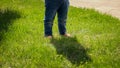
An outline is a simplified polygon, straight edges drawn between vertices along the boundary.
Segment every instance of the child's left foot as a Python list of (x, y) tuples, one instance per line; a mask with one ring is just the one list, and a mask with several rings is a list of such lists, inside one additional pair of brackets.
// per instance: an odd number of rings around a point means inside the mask
[(51, 36), (45, 36), (45, 38), (52, 39), (54, 37), (50, 35)]
[(67, 37), (71, 37), (71, 35), (67, 33), (61, 36)]

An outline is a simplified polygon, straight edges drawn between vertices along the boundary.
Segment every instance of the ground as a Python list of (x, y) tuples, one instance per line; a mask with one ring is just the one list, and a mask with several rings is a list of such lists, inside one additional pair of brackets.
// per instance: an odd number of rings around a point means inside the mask
[(74, 37), (69, 38), (61, 37), (58, 32), (57, 23), (57, 18), (55, 19), (53, 27), (53, 32), (54, 38), (52, 39), (48, 39), (44, 38), (44, 22), (43, 24), (44, 16), (44, 3), (40, 0), (1, 0), (0, 3), (0, 67), (3, 68), (119, 68), (120, 66), (120, 26), (120, 20), (110, 15), (104, 14), (97, 11), (93, 9), (71, 7), (70, 6), (69, 11), (67, 23), (67, 28), (68, 32)]

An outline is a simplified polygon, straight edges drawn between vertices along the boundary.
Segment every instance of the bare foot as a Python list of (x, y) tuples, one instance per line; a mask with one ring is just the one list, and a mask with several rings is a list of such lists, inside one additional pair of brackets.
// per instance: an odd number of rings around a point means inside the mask
[(61, 36), (67, 37), (71, 37), (71, 35), (67, 33)]
[(50, 39), (54, 38), (50, 35), (51, 36), (46, 36), (44, 37)]

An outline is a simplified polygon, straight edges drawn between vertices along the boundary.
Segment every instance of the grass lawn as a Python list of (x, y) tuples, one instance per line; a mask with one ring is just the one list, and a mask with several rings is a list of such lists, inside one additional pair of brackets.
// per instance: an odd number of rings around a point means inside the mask
[(48, 39), (44, 38), (44, 25), (43, 21), (44, 17), (44, 3), (40, 0), (0, 0), (0, 68), (119, 68), (120, 66), (120, 20), (111, 16), (106, 14), (102, 14), (92, 9), (70, 7), (68, 16), (67, 25), (67, 29), (69, 33), (73, 35), (73, 37), (72, 38), (68, 38), (60, 37), (57, 26), (57, 19), (55, 20), (53, 28), (54, 39)]

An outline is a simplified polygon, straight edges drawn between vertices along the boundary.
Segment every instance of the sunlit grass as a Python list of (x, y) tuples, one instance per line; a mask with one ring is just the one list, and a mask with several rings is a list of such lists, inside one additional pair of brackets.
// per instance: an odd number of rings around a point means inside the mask
[(70, 7), (68, 16), (67, 25), (67, 29), (69, 33), (74, 37), (70, 38), (66, 38), (60, 37), (59, 33), (58, 32), (57, 21), (55, 20), (53, 28), (53, 32), (54, 38), (52, 40), (44, 38), (44, 28), (43, 24), (44, 14), (44, 3), (40, 0), (1, 0), (0, 3), (0, 67), (5, 68), (10, 68), (8, 67), (15, 68), (77, 68), (75, 67), (82, 68), (119, 68), (120, 64), (120, 26), (120, 20), (109, 15), (103, 14), (100, 13), (92, 9), (80, 8)]

